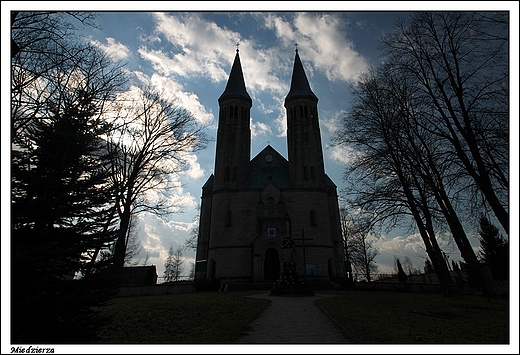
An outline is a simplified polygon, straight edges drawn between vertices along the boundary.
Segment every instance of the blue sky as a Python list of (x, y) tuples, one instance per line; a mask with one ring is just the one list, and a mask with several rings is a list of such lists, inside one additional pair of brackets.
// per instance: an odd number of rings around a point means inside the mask
[[(176, 96), (180, 104), (189, 109), (200, 122), (208, 125), (207, 133), (213, 140), (216, 136), (218, 113), (218, 98), (224, 90), (238, 42), (246, 86), (253, 101), (251, 116), (252, 143), (251, 159), (269, 143), (287, 159), (284, 100), (289, 90), (296, 43), (312, 89), (319, 99), (318, 106), (326, 172), (336, 184), (339, 192), (345, 185), (342, 175), (350, 154), (347, 149), (330, 146), (330, 138), (337, 128), (344, 111), (349, 108), (349, 85), (371, 66), (380, 64), (378, 41), (381, 34), (392, 31), (395, 19), (407, 13), (408, 8), (395, 12), (395, 4), (384, 2), (347, 2), (320, 3), (316, 10), (285, 12), (287, 6), (279, 3), (267, 4), (258, 2), (238, 10), (233, 2), (204, 2), (211, 11), (197, 12), (201, 2), (188, 2), (171, 6), (167, 3), (147, 2), (146, 6), (133, 4), (129, 12), (118, 12), (124, 3), (118, 2), (107, 5), (80, 2), (79, 10), (101, 10), (96, 20), (101, 29), (83, 28), (82, 34), (86, 40), (105, 50), (109, 56), (127, 63), (126, 67), (136, 85), (153, 84)], [(211, 140), (205, 149), (189, 156), (189, 169), (175, 178), (184, 185), (173, 192), (179, 211), (165, 220), (146, 213), (139, 216), (139, 236), (144, 250), (138, 257), (143, 262), (147, 252), (149, 256), (148, 263), (157, 264), (159, 277), (163, 274), (165, 258), (170, 247), (182, 246), (196, 225), (197, 207), (200, 201), (201, 188), (214, 169), (215, 141)], [(376, 245), (379, 255), (375, 258), (381, 272), (393, 272), (394, 257), (403, 258), (408, 255), (416, 267), (423, 267), (425, 254), (420, 236), (396, 230), (381, 236)], [(451, 259), (460, 260), (459, 254), (453, 245), (446, 245), (445, 250)], [(194, 259), (194, 251), (185, 251), (185, 274), (189, 272), (189, 265)], [(301, 9), (309, 8), (308, 2), (301, 2)], [(373, 12), (375, 3), (384, 11)], [(440, 3), (432, 8), (446, 9)], [(477, 238), (471, 238), (477, 247)]]

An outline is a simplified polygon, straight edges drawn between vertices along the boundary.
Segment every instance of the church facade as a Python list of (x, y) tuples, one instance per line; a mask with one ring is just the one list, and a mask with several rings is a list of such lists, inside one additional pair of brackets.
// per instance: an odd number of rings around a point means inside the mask
[(288, 160), (268, 145), (251, 160), (250, 110), (253, 102), (246, 90), (238, 48), (225, 90), (218, 100), (220, 108), (217, 134), (215, 164), (214, 172), (202, 187), (199, 228), (196, 258), (196, 279), (217, 279), (226, 283), (274, 282), (280, 276), (284, 255), (282, 244), (283, 238), (292, 238), (295, 245), (293, 256), (299, 274), (309, 280), (330, 280), (337, 276), (345, 276), (343, 248), (337, 193), (337, 187), (325, 173), (318, 116), (318, 99), (311, 89), (297, 50), (295, 57), (290, 89), (285, 101), (287, 128)]

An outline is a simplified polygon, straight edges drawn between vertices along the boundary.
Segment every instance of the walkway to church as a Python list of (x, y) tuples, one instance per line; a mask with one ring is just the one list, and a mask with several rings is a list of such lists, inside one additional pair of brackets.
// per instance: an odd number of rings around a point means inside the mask
[(336, 325), (314, 302), (319, 299), (333, 297), (333, 295), (319, 294), (312, 296), (290, 297), (292, 296), (271, 296), (268, 294), (260, 294), (247, 297), (254, 297), (268, 299), (272, 301), (271, 305), (261, 314), (259, 318), (250, 324), (253, 330), (239, 338), (237, 343), (242, 344), (345, 344), (349, 342)]

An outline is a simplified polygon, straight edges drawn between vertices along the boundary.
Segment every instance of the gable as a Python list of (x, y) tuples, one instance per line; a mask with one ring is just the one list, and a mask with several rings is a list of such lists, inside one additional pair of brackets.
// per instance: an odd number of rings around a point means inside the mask
[(270, 183), (279, 188), (297, 187), (291, 179), (289, 171), (289, 164), (287, 160), (271, 146), (268, 145), (251, 160), (250, 169), (250, 179), (244, 188), (263, 188)]

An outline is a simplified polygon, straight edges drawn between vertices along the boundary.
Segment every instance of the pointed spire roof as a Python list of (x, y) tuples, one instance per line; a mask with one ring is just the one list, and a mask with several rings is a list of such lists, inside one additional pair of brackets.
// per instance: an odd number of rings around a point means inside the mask
[(220, 104), (221, 100), (228, 98), (237, 97), (241, 97), (249, 101), (250, 104), (252, 104), (251, 98), (246, 90), (242, 69), (239, 54), (238, 48), (236, 51), (236, 55), (234, 60), (226, 87), (224, 91), (218, 100)]
[(296, 97), (307, 97), (312, 99), (318, 102), (318, 99), (312, 91), (307, 78), (301, 61), (298, 53), (298, 49), (296, 49), (295, 59), (294, 64), (290, 90), (285, 100), (287, 103), (287, 101)]

